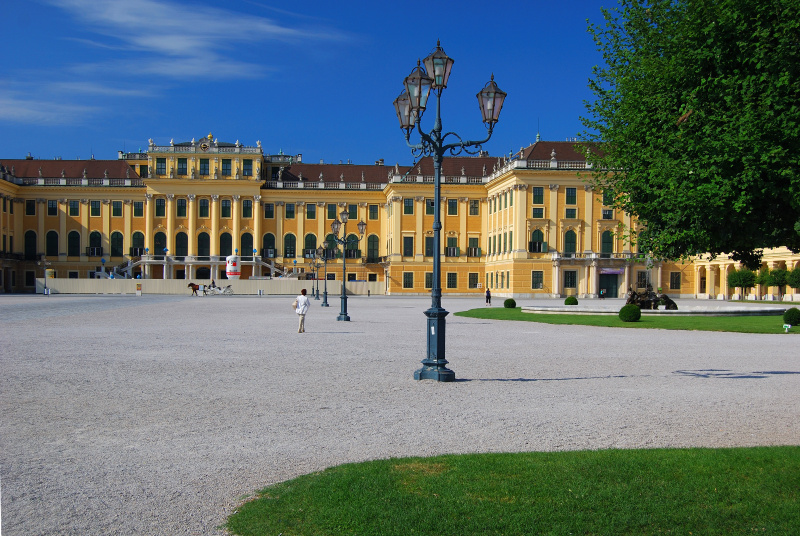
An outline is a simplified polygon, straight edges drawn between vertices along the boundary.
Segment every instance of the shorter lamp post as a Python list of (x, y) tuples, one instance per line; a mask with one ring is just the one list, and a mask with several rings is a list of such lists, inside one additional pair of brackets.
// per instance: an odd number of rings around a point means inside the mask
[[(340, 313), (336, 319), (340, 321), (350, 321), (347, 311), (346, 280), (346, 266), (347, 246), (351, 244), (357, 244), (363, 237), (366, 227), (366, 223), (360, 220), (357, 225), (359, 233), (359, 238), (348, 239), (346, 232), (346, 226), (349, 216), (348, 210), (344, 209), (340, 214), (341, 221), (335, 219), (331, 224), (331, 228), (333, 235), (332, 239), (338, 244), (343, 246), (342, 260), (343, 262), (343, 278), (341, 288), (341, 298), (340, 296), (341, 306)], [(342, 229), (342, 238), (339, 238), (339, 230)]]
[(312, 295), (314, 295), (314, 299), (318, 301), (319, 299), (319, 286), (318, 281), (319, 277), (319, 270), (322, 266), (322, 262), (318, 258), (316, 249), (314, 251), (314, 258), (312, 262), (312, 266), (314, 269), (315, 278), (314, 276), (314, 282), (316, 286), (316, 293), (314, 292), (314, 288), (312, 285)]
[(329, 307), (327, 299), (327, 254), (328, 242), (324, 241), (322, 245), (317, 248), (317, 255), (323, 258), (325, 274), (323, 300), (321, 304), (322, 307)]
[(107, 276), (106, 275), (105, 268), (105, 262), (106, 262), (105, 258), (101, 258), (101, 262), (102, 268), (103, 277)]

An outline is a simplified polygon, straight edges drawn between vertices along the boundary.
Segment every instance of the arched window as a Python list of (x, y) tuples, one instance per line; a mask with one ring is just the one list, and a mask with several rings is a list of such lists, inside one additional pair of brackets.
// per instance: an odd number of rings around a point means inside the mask
[(252, 234), (248, 233), (244, 233), (241, 237), (241, 243), (240, 254), (243, 256), (249, 256), (253, 255), (254, 246), (253, 245), (253, 238)]
[(111, 234), (110, 239), (110, 257), (123, 257), (123, 233), (116, 231)]
[(59, 252), (58, 251), (58, 234), (56, 231), (52, 230), (46, 234), (46, 256), (57, 256)]
[(273, 258), (277, 256), (276, 247), (276, 241), (275, 236), (271, 233), (266, 233), (262, 239), (262, 256), (268, 258)]
[(222, 233), (220, 236), (219, 250), (220, 256), (227, 256), (232, 255), (232, 236), (228, 233)]
[(338, 244), (335, 239), (335, 235), (331, 234), (327, 234), (326, 238), (328, 254), (328, 259), (340, 256), (339, 255), (339, 251)]
[(197, 238), (197, 255), (200, 256), (206, 257), (210, 256), (210, 238), (208, 234), (202, 231)]
[(38, 258), (37, 251), (37, 236), (35, 231), (30, 230), (25, 233), (24, 238), (24, 255), (27, 260), (35, 260)]
[(101, 233), (97, 231), (92, 231), (89, 236), (89, 247), (94, 248), (98, 248), (102, 247), (102, 237)]
[(576, 232), (570, 230), (565, 233), (565, 237), (564, 252), (566, 256), (573, 256), (576, 252), (577, 245)]
[(537, 229), (532, 232), (531, 236), (531, 240), (529, 246), (529, 251), (533, 253), (547, 252), (547, 246), (544, 240), (544, 236), (542, 230)]
[(295, 235), (291, 234), (286, 234), (284, 237), (284, 257), (292, 258), (296, 256), (296, 239)]
[(359, 246), (358, 236), (354, 234), (349, 234), (346, 239), (346, 258), (350, 259), (357, 258), (361, 257)]
[(132, 238), (132, 248), (145, 248), (144, 241), (144, 234), (138, 231), (133, 233)]
[(367, 256), (367, 262), (377, 262), (380, 255), (379, 252), (379, 244), (380, 238), (376, 235), (370, 235), (367, 239), (367, 247), (368, 251)]
[(68, 234), (67, 241), (67, 255), (70, 257), (77, 257), (81, 255), (81, 236), (80, 232), (73, 230)]
[(601, 240), (601, 258), (610, 258), (613, 251), (614, 246), (613, 239), (613, 235), (611, 231), (606, 231), (602, 233)]
[(164, 251), (167, 246), (167, 238), (165, 233), (161, 232), (157, 232), (154, 236), (154, 249), (153, 254), (159, 256), (165, 255)]
[(310, 233), (305, 235), (304, 244), (304, 250), (315, 250), (317, 246), (316, 241), (316, 235)]
[(188, 236), (185, 232), (180, 232), (176, 234), (175, 243), (175, 255), (178, 256), (184, 257), (188, 255)]

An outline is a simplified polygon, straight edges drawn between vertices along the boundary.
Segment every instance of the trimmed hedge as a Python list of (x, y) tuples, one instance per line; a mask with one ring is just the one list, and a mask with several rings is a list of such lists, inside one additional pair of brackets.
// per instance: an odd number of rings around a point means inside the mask
[(619, 318), (624, 322), (635, 322), (640, 320), (641, 316), (641, 312), (640, 308), (636, 305), (632, 304), (628, 304), (623, 306), (619, 312)]
[(516, 308), (516, 302), (513, 298), (509, 298), (504, 301), (504, 308)]
[(568, 296), (565, 300), (564, 304), (567, 305), (577, 305), (578, 303), (578, 299), (574, 296)]
[(785, 324), (789, 324), (793, 326), (800, 325), (800, 311), (797, 307), (793, 307), (785, 311), (783, 315), (783, 320)]

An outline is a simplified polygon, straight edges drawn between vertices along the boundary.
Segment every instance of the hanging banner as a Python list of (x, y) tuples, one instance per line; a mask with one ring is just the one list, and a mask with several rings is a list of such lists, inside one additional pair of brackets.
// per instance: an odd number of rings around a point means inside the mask
[(601, 266), (599, 274), (624, 274), (624, 269), (622, 268), (602, 268)]

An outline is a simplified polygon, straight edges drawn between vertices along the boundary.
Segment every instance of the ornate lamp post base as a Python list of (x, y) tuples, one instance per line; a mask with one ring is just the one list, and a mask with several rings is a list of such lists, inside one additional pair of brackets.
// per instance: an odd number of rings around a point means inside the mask
[(347, 313), (347, 298), (344, 294), (340, 297), (341, 303), (340, 313), (337, 317), (337, 321), (350, 321), (350, 317)]
[(428, 317), (427, 324), (427, 348), (428, 354), (426, 359), (422, 361), (423, 367), (414, 372), (414, 379), (417, 380), (429, 379), (444, 382), (455, 381), (455, 373), (445, 366), (448, 362), (445, 358), (445, 329), (446, 325), (445, 318), (449, 313), (441, 307), (432, 307), (423, 313)]

